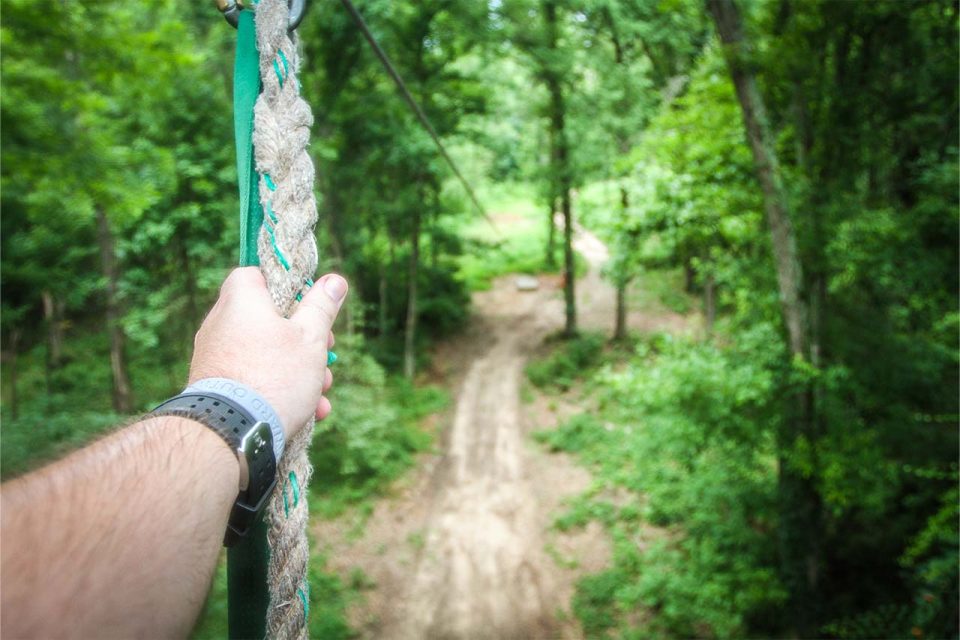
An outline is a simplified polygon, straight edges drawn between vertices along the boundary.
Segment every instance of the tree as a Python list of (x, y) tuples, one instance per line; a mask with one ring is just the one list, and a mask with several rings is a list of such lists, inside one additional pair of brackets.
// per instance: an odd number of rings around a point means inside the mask
[[(532, 64), (534, 75), (546, 88), (547, 102), (543, 110), (547, 122), (548, 142), (548, 169), (545, 177), (548, 233), (546, 265), (550, 265), (553, 260), (555, 213), (557, 204), (563, 219), (563, 281), (565, 308), (564, 336), (573, 337), (577, 331), (575, 285), (575, 268), (572, 241), (574, 225), (571, 194), (574, 181), (574, 173), (569, 136), (569, 116), (568, 93), (572, 84), (571, 53), (564, 34), (566, 19), (562, 6), (554, 0), (546, 0), (538, 4), (519, 2), (504, 4), (502, 10), (510, 26), (511, 42), (528, 57)], [(535, 22), (530, 21), (532, 16), (540, 19)]]
[[(790, 353), (797, 362), (810, 362), (809, 308), (803, 293), (803, 272), (777, 154), (770, 131), (766, 108), (749, 65), (749, 44), (744, 40), (742, 20), (733, 0), (707, 0), (707, 5), (723, 44), (725, 56), (741, 107), (744, 125), (762, 190), (776, 268), (782, 316), (787, 329)], [(796, 632), (803, 637), (816, 634), (818, 627), (817, 596), (822, 566), (821, 550), (821, 501), (815, 485), (815, 475), (797, 471), (787, 458), (800, 439), (816, 446), (819, 436), (810, 385), (804, 385), (793, 394), (791, 413), (784, 422), (784, 431), (781, 435), (780, 474), (781, 498), (781, 550), (785, 582), (791, 591)]]

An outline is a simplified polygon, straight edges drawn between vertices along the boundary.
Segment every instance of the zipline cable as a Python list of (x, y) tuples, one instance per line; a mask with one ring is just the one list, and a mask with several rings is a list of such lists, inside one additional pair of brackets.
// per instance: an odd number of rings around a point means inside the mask
[(394, 67), (389, 58), (379, 44), (361, 15), (353, 4), (351, 0), (341, 0), (343, 5), (365, 37), (384, 68), (394, 81), (404, 99), (413, 111), (435, 144), (438, 150), (461, 183), (475, 207), (495, 231), (499, 233), (497, 226), (479, 201), (474, 191), (455, 163), (440, 140), (437, 133), (427, 117), (406, 86), (404, 81)]

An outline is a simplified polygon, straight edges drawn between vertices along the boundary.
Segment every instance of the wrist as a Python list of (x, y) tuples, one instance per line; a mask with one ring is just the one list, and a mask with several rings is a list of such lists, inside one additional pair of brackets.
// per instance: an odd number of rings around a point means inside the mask
[(278, 415), (269, 402), (265, 398), (252, 388), (235, 380), (219, 377), (198, 379), (190, 383), (183, 393), (212, 393), (225, 397), (250, 414), (257, 421), (262, 421), (269, 424), (273, 435), (273, 447), (278, 464), (285, 449), (285, 437), (283, 425)]
[(204, 482), (223, 488), (223, 494), (227, 499), (227, 505), (235, 498), (240, 474), (240, 466), (236, 454), (222, 438), (203, 423), (190, 418), (173, 415), (164, 415), (152, 416), (148, 415), (141, 423), (149, 438), (163, 439), (171, 443), (169, 447), (164, 445), (165, 450), (175, 449), (180, 452), (184, 458), (194, 461), (206, 471)]
[(262, 514), (277, 482), (278, 451), (274, 443), (274, 435), (278, 430), (283, 437), (275, 414), (267, 402), (249, 387), (228, 379), (204, 379), (195, 382), (182, 393), (162, 403), (152, 411), (154, 415), (173, 415), (195, 421), (223, 440), (238, 462), (239, 470), (236, 499), (230, 513), (224, 540), (225, 546), (231, 546), (244, 536)]

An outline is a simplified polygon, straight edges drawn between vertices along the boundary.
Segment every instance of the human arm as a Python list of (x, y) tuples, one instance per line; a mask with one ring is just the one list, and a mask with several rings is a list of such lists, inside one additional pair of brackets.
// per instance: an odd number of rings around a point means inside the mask
[[(182, 637), (188, 635), (206, 596), (238, 485), (239, 467), (236, 456), (217, 434), (195, 421), (171, 416), (145, 418), (49, 466), (0, 487), (0, 559), (2, 635), (6, 637)], [(332, 382), (326, 367), (326, 351), (333, 338), (330, 329), (342, 302), (327, 292), (346, 294), (345, 283), (337, 276), (320, 279), (289, 320), (276, 315), (260, 274), (254, 269), (238, 269), (226, 280), (218, 301), (198, 332), (189, 381), (210, 377), (229, 377), (255, 389), (268, 400), (281, 418), (287, 438), (301, 428), (313, 414), (322, 418), (331, 408), (320, 394)]]

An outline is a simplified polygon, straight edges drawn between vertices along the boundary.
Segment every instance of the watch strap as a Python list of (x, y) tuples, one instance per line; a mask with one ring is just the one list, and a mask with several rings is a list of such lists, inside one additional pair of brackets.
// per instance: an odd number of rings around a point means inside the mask
[(239, 450), (243, 436), (255, 425), (256, 420), (247, 412), (219, 394), (185, 392), (158, 405), (151, 413), (155, 415), (175, 415), (199, 421), (210, 428), (223, 438), (234, 452)]
[(151, 415), (174, 415), (197, 421), (208, 427), (221, 436), (238, 457), (241, 467), (241, 488), (232, 508), (224, 538), (224, 545), (231, 546), (245, 535), (261, 514), (276, 485), (277, 457), (273, 435), (273, 425), (255, 418), (244, 408), (230, 398), (216, 393), (186, 391), (158, 405)]
[(267, 423), (259, 422), (244, 438), (238, 455), (242, 455), (248, 464), (248, 487), (240, 492), (232, 508), (224, 538), (224, 546), (231, 546), (246, 534), (262, 513), (277, 483), (277, 462), (273, 455), (272, 432)]
[(248, 386), (231, 379), (214, 377), (197, 380), (190, 384), (183, 393), (194, 393), (215, 394), (228, 399), (245, 411), (256, 421), (262, 421), (269, 424), (273, 433), (273, 443), (277, 461), (281, 460), (285, 447), (285, 440), (283, 425), (275, 411), (268, 401), (256, 391)]

